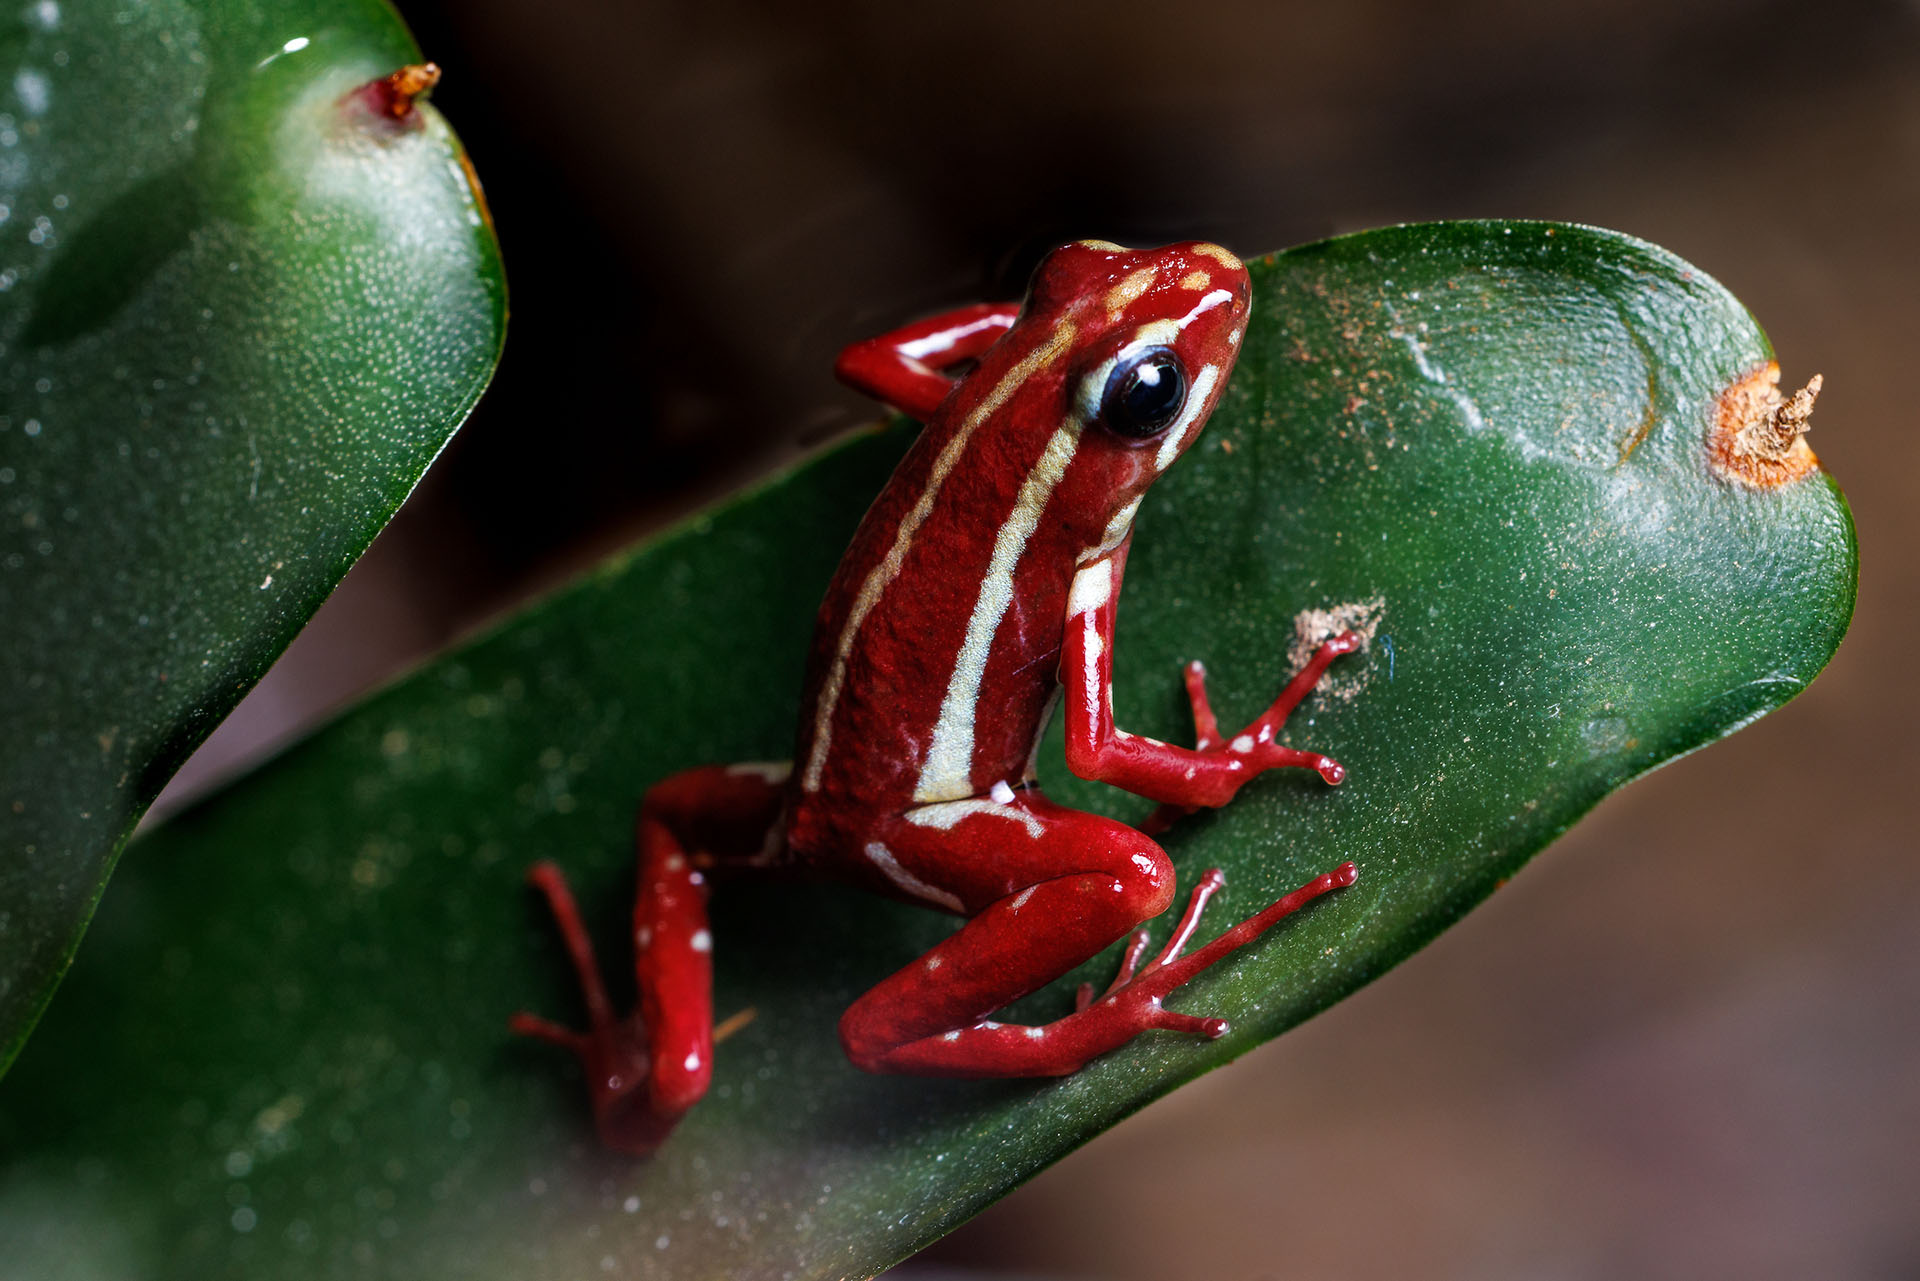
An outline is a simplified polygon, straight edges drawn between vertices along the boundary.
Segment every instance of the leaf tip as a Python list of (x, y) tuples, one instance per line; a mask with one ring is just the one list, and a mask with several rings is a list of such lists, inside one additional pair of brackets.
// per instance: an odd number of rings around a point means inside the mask
[(440, 81), (443, 72), (435, 63), (408, 64), (386, 76), (377, 78), (350, 91), (341, 101), (364, 112), (369, 123), (391, 130), (411, 130), (420, 127), (421, 120), (417, 107)]
[(1778, 389), (1779, 366), (1771, 361), (1745, 372), (1719, 395), (1708, 437), (1708, 460), (1711, 470), (1723, 479), (1752, 489), (1774, 489), (1800, 479), (1818, 468), (1818, 459), (1804, 439), (1824, 379), (1816, 373), (1803, 388), (1784, 398)]

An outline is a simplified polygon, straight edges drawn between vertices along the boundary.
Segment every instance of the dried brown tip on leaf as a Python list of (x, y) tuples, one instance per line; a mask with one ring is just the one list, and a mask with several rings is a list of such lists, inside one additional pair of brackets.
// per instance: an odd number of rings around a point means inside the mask
[(417, 105), (438, 83), (442, 74), (437, 65), (430, 62), (405, 66), (387, 76), (368, 82), (346, 95), (346, 101), (357, 105), (394, 127), (413, 128), (419, 125)]
[(428, 63), (404, 66), (386, 79), (393, 98), (389, 111), (397, 117), (411, 110), (415, 100), (425, 95), (439, 83), (442, 73), (436, 64)]
[(1783, 399), (1778, 389), (1779, 367), (1772, 361), (1743, 375), (1720, 394), (1707, 440), (1709, 465), (1721, 478), (1755, 489), (1771, 489), (1800, 479), (1818, 468), (1818, 460), (1804, 438), (1823, 379), (1816, 374), (1805, 387)]
[(1793, 443), (1809, 429), (1812, 410), (1823, 383), (1823, 375), (1815, 374), (1806, 385), (1774, 410), (1771, 426), (1773, 437), (1782, 451), (1790, 448)]

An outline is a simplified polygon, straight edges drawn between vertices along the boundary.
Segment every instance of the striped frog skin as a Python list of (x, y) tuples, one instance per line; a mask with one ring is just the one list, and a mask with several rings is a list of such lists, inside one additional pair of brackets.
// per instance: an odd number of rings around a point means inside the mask
[[(1251, 290), (1243, 263), (1222, 247), (1194, 241), (1141, 252), (1087, 240), (1057, 248), (1038, 267), (1025, 303), (965, 306), (847, 348), (837, 366), (843, 380), (923, 421), (924, 431), (864, 517), (819, 608), (793, 762), (696, 767), (654, 785), (640, 804), (635, 938), (639, 1009), (615, 1017), (563, 875), (549, 862), (529, 874), (552, 906), (585, 986), (591, 1026), (583, 1033), (517, 1014), (513, 1030), (569, 1047), (585, 1061), (596, 1122), (607, 1146), (641, 1155), (654, 1149), (708, 1087), (713, 1049), (707, 874), (777, 869), (840, 882), (966, 918), (958, 931), (878, 984), (848, 1007), (838, 1029), (849, 1059), (868, 1071), (975, 1077), (1062, 1076), (1152, 1027), (1217, 1038), (1227, 1023), (1164, 1009), (1167, 994), (1316, 897), (1355, 880), (1351, 863), (1326, 873), (1191, 954), (1180, 955), (1221, 875), (1203, 875), (1162, 954), (1142, 965), (1148, 933), (1139, 930), (1111, 986), (1045, 1025), (996, 1024), (992, 1013), (1067, 971), (1173, 905), (1174, 870), (1152, 835), (1196, 808), (1221, 806), (1265, 769), (1302, 766), (1338, 784), (1336, 761), (1278, 745), (1277, 729), (1335, 659), (1359, 645), (1349, 633), (1326, 643), (1262, 716), (1232, 737), (1219, 732), (1198, 662), (1184, 673), (1198, 734), (1192, 749), (1129, 734), (1114, 724), (1111, 705), (1114, 621), (1136, 514), (1147, 488), (1191, 446), (1228, 382), (1248, 320)], [(1161, 803), (1140, 829), (1051, 803), (1035, 784), (1034, 753), (1055, 707), (1065, 708), (1068, 767)]]

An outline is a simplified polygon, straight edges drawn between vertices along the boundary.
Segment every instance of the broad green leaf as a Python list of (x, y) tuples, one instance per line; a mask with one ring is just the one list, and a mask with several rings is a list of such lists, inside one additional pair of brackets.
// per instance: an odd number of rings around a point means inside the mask
[[(1214, 864), (1229, 878), (1203, 937), (1346, 858), (1361, 877), (1184, 991), (1178, 1007), (1232, 1018), (1235, 1032), (1216, 1044), (1155, 1032), (1061, 1082), (966, 1082), (862, 1076), (841, 1059), (833, 1023), (850, 998), (951, 929), (948, 919), (828, 887), (724, 883), (714, 898), (718, 1013), (757, 1016), (718, 1049), (714, 1091), (655, 1158), (621, 1159), (596, 1148), (576, 1068), (551, 1048), (508, 1039), (503, 1020), (518, 1007), (576, 1019), (579, 1004), (550, 926), (519, 878), (533, 859), (556, 858), (575, 876), (613, 972), (627, 969), (631, 810), (647, 782), (692, 763), (785, 754), (812, 610), (846, 536), (904, 444), (903, 430), (863, 439), (611, 563), (588, 580), (406, 680), (150, 841), (115, 887), (67, 996), (0, 1095), (0, 1147), (14, 1155), (0, 1203), (0, 1234), (75, 1270), (194, 1277), (334, 1275), (354, 1265), (401, 1277), (832, 1277), (867, 1274), (925, 1244), (1106, 1125), (1350, 993), (1430, 940), (1614, 787), (1753, 718), (1804, 688), (1838, 645), (1853, 603), (1855, 552), (1846, 505), (1823, 472), (1763, 491), (1710, 475), (1705, 441), (1723, 391), (1769, 361), (1764, 336), (1720, 286), (1660, 250), (1614, 234), (1563, 225), (1476, 223), (1388, 229), (1309, 246), (1254, 264), (1256, 317), (1228, 397), (1198, 447), (1150, 494), (1120, 614), (1118, 715), (1133, 730), (1184, 739), (1177, 663), (1203, 656), (1227, 720), (1251, 716), (1283, 682), (1300, 614), (1362, 606), (1376, 632), (1287, 730), (1345, 762), (1346, 785), (1273, 776), (1166, 838), (1187, 883)], [(1111, 954), (1020, 1005), (1035, 1020), (1065, 1011), (1074, 981), (1111, 973)], [(1109, 802), (1059, 773), (1058, 795)]]
[(343, 94), (421, 59), (408, 33), (382, 0), (30, 0), (0, 16), (0, 672), (0, 1071), (4, 1071), (65, 968), (124, 840), (161, 785), (276, 657), (388, 519), (480, 395), (502, 342), (505, 296), (497, 248), (456, 138), (429, 109), (396, 124), (341, 105)]

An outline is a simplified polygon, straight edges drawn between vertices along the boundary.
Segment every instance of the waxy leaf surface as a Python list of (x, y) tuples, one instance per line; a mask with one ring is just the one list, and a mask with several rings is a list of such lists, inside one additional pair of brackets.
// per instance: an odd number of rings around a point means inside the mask
[[(834, 1019), (852, 997), (951, 929), (950, 919), (829, 887), (724, 883), (714, 898), (718, 1013), (756, 1016), (718, 1048), (713, 1092), (654, 1159), (620, 1159), (595, 1145), (576, 1068), (551, 1047), (509, 1040), (503, 1023), (519, 1007), (578, 1020), (578, 999), (549, 922), (520, 877), (537, 857), (570, 869), (615, 978), (630, 970), (631, 811), (647, 783), (694, 762), (780, 758), (788, 752), (811, 616), (843, 543), (907, 440), (903, 429), (860, 440), (647, 546), (399, 684), (146, 843), (109, 898), (68, 992), (0, 1096), (0, 1147), (11, 1154), (0, 1232), (90, 1269), (184, 1278), (336, 1275), (353, 1264), (402, 1277), (831, 1277), (867, 1274), (925, 1244), (1106, 1125), (1350, 993), (1434, 937), (1614, 787), (1779, 705), (1813, 679), (1839, 642), (1851, 610), (1855, 560), (1847, 508), (1823, 472), (1765, 493), (1709, 475), (1703, 443), (1721, 390), (1770, 358), (1763, 334), (1719, 285), (1661, 251), (1612, 233), (1536, 223), (1393, 228), (1306, 247), (1254, 264), (1255, 318), (1228, 395), (1200, 442), (1147, 499), (1120, 611), (1117, 715), (1133, 731), (1187, 740), (1178, 664), (1205, 658), (1224, 720), (1240, 724), (1281, 688), (1303, 610), (1365, 615), (1374, 637), (1288, 725), (1288, 739), (1335, 754), (1350, 772), (1337, 790), (1304, 773), (1262, 779), (1225, 811), (1193, 818), (1165, 838), (1187, 885), (1213, 864), (1228, 874), (1202, 938), (1346, 858), (1361, 877), (1192, 985), (1173, 1004), (1234, 1021), (1217, 1044), (1154, 1032), (1064, 1081), (961, 1082), (861, 1076), (840, 1057)], [(1111, 974), (1112, 953), (1021, 1004), (1015, 1015), (1044, 1020), (1068, 1010), (1075, 981)], [(1046, 780), (1060, 797), (1138, 815), (1146, 806), (1061, 777), (1056, 749)]]
[(0, 726), (0, 1072), (13, 1057), (69, 960), (125, 838), (165, 781), (277, 656), (388, 519), (471, 407), (490, 375), (503, 335), (505, 292), (497, 250), (455, 138), (429, 110), (403, 128), (341, 106), (342, 94), (420, 58), (404, 27), (381, 0), (39, 0), (10, 7), (0, 26)]

